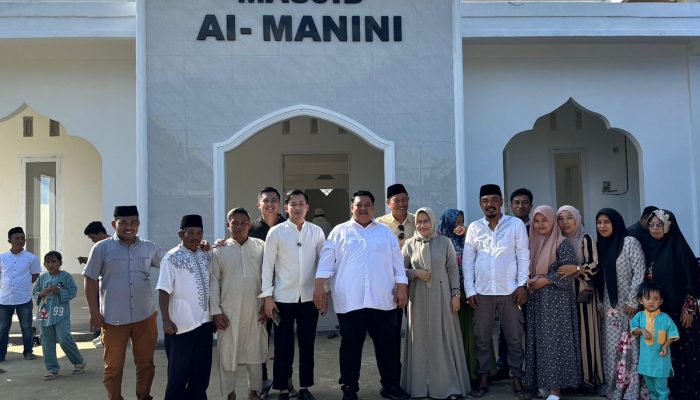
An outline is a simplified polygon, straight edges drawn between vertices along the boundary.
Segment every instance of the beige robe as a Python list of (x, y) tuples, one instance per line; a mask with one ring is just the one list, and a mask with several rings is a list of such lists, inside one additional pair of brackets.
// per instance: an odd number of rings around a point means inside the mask
[(224, 371), (235, 371), (240, 364), (262, 364), (268, 358), (268, 337), (264, 325), (258, 321), (258, 313), (262, 303), (257, 297), (261, 290), (261, 273), (264, 241), (253, 238), (249, 238), (242, 246), (232, 239), (227, 240), (226, 246), (215, 248), (210, 279), (211, 294), (210, 301), (211, 315), (224, 313), (231, 323), (227, 329), (217, 331), (217, 345), (220, 362), (220, 369)]
[[(414, 397), (446, 398), (451, 395), (465, 395), (471, 391), (458, 315), (451, 312), (451, 295), (460, 293), (460, 286), (456, 254), (451, 241), (442, 235), (430, 239), (430, 266), (423, 264), (416, 237), (407, 240), (402, 250), (406, 271), (409, 281), (408, 329), (404, 343), (403, 364), (401, 375), (401, 386)], [(415, 273), (416, 269), (431, 269), (432, 279), (429, 283), (417, 279)]]

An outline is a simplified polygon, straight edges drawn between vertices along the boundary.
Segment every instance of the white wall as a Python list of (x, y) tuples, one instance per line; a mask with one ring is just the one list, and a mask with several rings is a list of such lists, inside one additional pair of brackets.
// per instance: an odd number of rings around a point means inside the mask
[(103, 183), (99, 213), (91, 218), (110, 222), (114, 204), (136, 204), (135, 72), (134, 39), (0, 39), (0, 116), (6, 116), (25, 103), (38, 113), (60, 122), (72, 136), (80, 137), (91, 143), (102, 157), (102, 179)]
[[(57, 196), (62, 203), (63, 212), (57, 214), (57, 244), (63, 244), (54, 249), (62, 252), (64, 263), (63, 269), (71, 273), (79, 273), (83, 270), (76, 260), (77, 256), (87, 256), (92, 243), (83, 234), (84, 227), (93, 220), (100, 219), (102, 212), (102, 161), (94, 146), (85, 140), (77, 137), (69, 136), (63, 126), (58, 137), (49, 137), (49, 119), (27, 108), (0, 124), (0, 139), (2, 143), (0, 150), (0, 186), (6, 189), (0, 199), (0, 207), (3, 211), (0, 215), (0, 235), (15, 226), (23, 226), (30, 233), (23, 218), (24, 212), (24, 198), (20, 198), (24, 184), (20, 161), (21, 156), (55, 156), (60, 159), (59, 184)], [(22, 137), (24, 116), (33, 116), (34, 137), (26, 138)], [(41, 258), (44, 254), (36, 254)]]
[[(188, 212), (200, 212), (208, 226), (224, 216), (214, 216), (214, 177), (222, 171), (213, 171), (212, 144), (225, 141), (254, 121), (287, 108), (304, 105), (322, 108), (361, 125), (381, 139), (395, 143), (396, 181), (406, 184), (414, 206), (425, 205), (441, 210), (456, 203), (455, 141), (452, 1), (428, 2), (421, 0), (364, 0), (359, 4), (305, 3), (173, 2), (169, 0), (149, 0), (146, 4), (146, 31), (149, 170), (150, 237), (163, 245), (176, 239), (173, 229), (179, 216)], [(311, 15), (319, 24), (323, 16), (402, 16), (403, 36), (400, 42), (361, 41), (333, 42), (280, 42), (263, 40), (262, 15), (292, 15), (295, 29), (302, 15)], [(238, 27), (251, 27), (252, 35), (237, 34), (236, 41), (195, 40), (206, 14), (215, 14), (223, 25), (227, 14), (235, 14)], [(381, 168), (376, 171), (377, 179), (383, 179)], [(245, 196), (252, 199), (258, 188), (254, 190)]]
[(487, 182), (503, 183), (502, 150), (515, 134), (531, 128), (537, 118), (554, 110), (571, 97), (587, 109), (604, 116), (609, 126), (629, 132), (640, 150), (641, 187), (640, 206), (652, 204), (673, 210), (679, 218), (681, 227), (697, 252), (698, 238), (693, 227), (699, 224), (694, 211), (698, 202), (690, 172), (694, 167), (691, 139), (691, 114), (689, 90), (688, 48), (684, 45), (605, 44), (493, 45), (466, 44), (464, 48), (464, 100), (467, 170), (480, 172), (467, 175), (467, 199), (473, 199), (467, 210), (470, 220), (481, 216), (477, 201), (479, 186)]
[[(595, 231), (595, 215), (600, 208), (611, 207), (620, 212), (629, 226), (640, 216), (638, 155), (633, 142), (627, 140), (627, 163), (629, 167), (629, 183), (626, 175), (625, 136), (618, 132), (608, 131), (603, 120), (596, 116), (582, 111), (581, 129), (576, 129), (575, 118), (576, 107), (569, 103), (556, 111), (556, 130), (550, 130), (549, 116), (538, 119), (533, 129), (517, 134), (506, 146), (506, 183), (505, 197), (509, 199), (510, 193), (517, 188), (526, 187), (533, 192), (535, 205), (551, 205), (556, 208), (564, 204), (557, 204), (553, 175), (552, 151), (582, 151), (582, 168), (584, 213), (584, 224), (591, 233)], [(611, 188), (615, 193), (602, 194), (603, 181), (611, 181)], [(618, 153), (613, 152), (613, 148), (618, 148)]]

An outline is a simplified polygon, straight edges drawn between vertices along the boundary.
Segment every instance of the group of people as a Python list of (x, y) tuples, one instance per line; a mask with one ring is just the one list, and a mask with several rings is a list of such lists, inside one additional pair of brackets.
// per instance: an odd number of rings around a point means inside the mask
[[(449, 208), (440, 217), (427, 206), (409, 213), (409, 195), (402, 184), (388, 186), (385, 201), (391, 213), (375, 219), (375, 197), (368, 191), (356, 191), (351, 198), (351, 218), (328, 232), (306, 220), (309, 206), (305, 192), (293, 189), (283, 196), (270, 186), (258, 193), (259, 218), (253, 220), (247, 210), (234, 207), (226, 216), (229, 238), (210, 244), (203, 240), (204, 228), (200, 215), (183, 215), (178, 233), (180, 244), (168, 251), (138, 236), (139, 218), (136, 206), (116, 206), (110, 237), (100, 223), (91, 223), (84, 232), (94, 241), (83, 272), (91, 328), (99, 331), (104, 350), (104, 385), (109, 399), (120, 399), (125, 355), (129, 341), (134, 355), (137, 399), (149, 399), (155, 369), (153, 358), (157, 340), (157, 307), (161, 316), (168, 362), (166, 399), (205, 399), (212, 367), (213, 335), (216, 331), (219, 375), (222, 395), (235, 400), (238, 373), (247, 372), (247, 399), (264, 399), (271, 387), (280, 399), (313, 400), (315, 332), (319, 316), (328, 312), (330, 295), (340, 326), (339, 377), (343, 400), (357, 400), (363, 344), (368, 333), (373, 340), (381, 386), (379, 396), (391, 399), (421, 398), (454, 399), (485, 396), (498, 363), (508, 371), (516, 398), (545, 397), (558, 400), (563, 389), (584, 387), (614, 399), (669, 399), (699, 399), (700, 323), (695, 322), (700, 291), (697, 262), (670, 211), (647, 206), (638, 222), (628, 229), (618, 211), (606, 208), (596, 214), (596, 240), (584, 230), (579, 210), (570, 206), (533, 208), (532, 192), (518, 188), (510, 197), (512, 216), (503, 214), (504, 200), (499, 185), (482, 185), (478, 200), (484, 216), (465, 227), (464, 212)], [(61, 254), (51, 251), (43, 258), (47, 272), (41, 275), (38, 259), (24, 250), (24, 231), (14, 227), (8, 234), (11, 250), (0, 255), (0, 361), (5, 359), (11, 314), (17, 311), (24, 336), (24, 359), (36, 359), (31, 349), (31, 314), (36, 302), (48, 381), (60, 376), (54, 348), (60, 343), (73, 367), (72, 374), (81, 374), (87, 366), (70, 335), (70, 301), (78, 291), (71, 275), (61, 271)], [(492, 337), (496, 319), (502, 332), (497, 365)], [(296, 335), (298, 350), (298, 389), (292, 382)], [(274, 338), (274, 358), (271, 375), (267, 368), (270, 338)], [(160, 267), (155, 296), (151, 288), (151, 267)], [(402, 346), (402, 327), (405, 314), (408, 326)], [(287, 219), (279, 212), (282, 202)]]
[(470, 224), (456, 249), (461, 249), (465, 294), (474, 314), (463, 317), (473, 330), (463, 329), (465, 345), (475, 341), (474, 355), (470, 354), (471, 346), (465, 348), (468, 357), (476, 357), (477, 385), (471, 394), (478, 399), (487, 393), (493, 360), (491, 347), (494, 310), (498, 313), (506, 349), (504, 357), (513, 381), (513, 391), (518, 398), (545, 397), (550, 400), (560, 399), (562, 389), (586, 388), (612, 399), (669, 399), (684, 399), (700, 399), (698, 383), (700, 368), (700, 325), (696, 320), (700, 284), (698, 262), (682, 234), (672, 212), (648, 206), (639, 221), (628, 229), (618, 211), (606, 207), (596, 214), (596, 240), (585, 232), (578, 209), (567, 205), (556, 209), (545, 205), (532, 209), (533, 194), (525, 189), (517, 189), (510, 198), (515, 217), (501, 215), (503, 199), (498, 185), (483, 185), (480, 194), (480, 204), (485, 217)]

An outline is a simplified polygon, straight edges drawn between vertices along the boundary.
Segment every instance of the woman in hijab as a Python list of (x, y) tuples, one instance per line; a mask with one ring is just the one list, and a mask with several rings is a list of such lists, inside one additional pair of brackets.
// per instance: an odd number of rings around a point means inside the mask
[(642, 243), (647, 257), (648, 278), (661, 287), (664, 299), (660, 309), (669, 315), (679, 329), (680, 339), (672, 343), (671, 354), (674, 377), (668, 382), (672, 397), (678, 399), (700, 399), (700, 324), (697, 320), (697, 301), (700, 291), (697, 260), (680, 230), (675, 217), (670, 211), (657, 209), (650, 216), (647, 224), (652, 241)]
[(416, 213), (416, 230), (414, 236), (406, 241), (402, 249), (405, 267), (409, 283), (408, 330), (404, 344), (403, 365), (401, 376), (401, 386), (414, 397), (426, 397), (442, 399), (458, 399), (471, 391), (468, 373), (457, 313), (460, 308), (461, 294), (457, 258), (453, 244), (447, 237), (437, 235), (435, 214), (428, 208), (420, 208)]
[(639, 399), (639, 378), (636, 371), (639, 357), (638, 341), (631, 337), (629, 333), (630, 318), (636, 313), (638, 307), (637, 292), (644, 276), (644, 256), (640, 243), (634, 238), (629, 236), (622, 217), (616, 210), (605, 208), (596, 213), (597, 243), (599, 262), (599, 273), (595, 275), (594, 280), (599, 303), (598, 308), (602, 316), (602, 327), (601, 331), (603, 352), (603, 363), (606, 381), (601, 388), (601, 393), (612, 399)]
[[(466, 228), (464, 225), (464, 215), (461, 210), (451, 209), (447, 209), (440, 218), (438, 230), (438, 234), (450, 239), (456, 252), (462, 303), (458, 313), (466, 360), (470, 374), (470, 378), (476, 380), (478, 377), (476, 373), (477, 363), (475, 352), (475, 342), (472, 324), (474, 310), (466, 305), (466, 297), (464, 291), (464, 280), (462, 266), (462, 258)], [(494, 363), (491, 370), (490, 375), (495, 375), (496, 371), (496, 364)]]
[(530, 292), (527, 305), (526, 364), (526, 381), (529, 386), (549, 390), (548, 400), (559, 400), (560, 389), (578, 387), (581, 383), (578, 319), (574, 278), (559, 274), (558, 269), (563, 266), (577, 266), (576, 250), (563, 236), (556, 223), (556, 215), (554, 209), (548, 206), (539, 206), (534, 211), (529, 236), (531, 261), (528, 285)]
[(578, 316), (580, 333), (579, 338), (584, 386), (593, 392), (604, 381), (597, 309), (597, 303), (592, 281), (593, 277), (598, 271), (598, 258), (596, 244), (590, 235), (586, 233), (582, 224), (580, 212), (575, 208), (569, 205), (564, 205), (557, 210), (557, 223), (563, 235), (576, 251), (577, 266), (561, 266), (558, 271), (561, 276), (575, 276), (575, 293), (577, 293), (578, 307)]

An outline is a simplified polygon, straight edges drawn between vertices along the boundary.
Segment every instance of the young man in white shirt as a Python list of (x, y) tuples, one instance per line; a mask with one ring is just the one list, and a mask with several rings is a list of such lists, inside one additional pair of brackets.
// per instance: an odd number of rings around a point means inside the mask
[(274, 321), (276, 312), (279, 318), (279, 323), (275, 328), (275, 357), (273, 367), (273, 388), (281, 391), (277, 399), (284, 400), (289, 399), (289, 379), (292, 374), (292, 367), (294, 356), (294, 327), (296, 322), (297, 339), (299, 348), (299, 384), (298, 399), (303, 400), (316, 400), (307, 388), (314, 384), (313, 376), (314, 360), (314, 343), (319, 312), (313, 304), (314, 281), (320, 253), (325, 241), (325, 235), (320, 227), (304, 220), (309, 209), (307, 194), (299, 190), (291, 190), (286, 195), (284, 208), (288, 215), (288, 220), (272, 227), (267, 235), (263, 259), (262, 282), (262, 292), (259, 297), (265, 299), (265, 314)]
[(12, 315), (16, 312), (20, 324), (24, 348), (23, 355), (25, 360), (32, 360), (36, 359), (32, 349), (32, 285), (38, 278), (41, 271), (40, 263), (37, 257), (24, 249), (26, 242), (26, 237), (22, 227), (16, 227), (9, 230), (8, 235), (8, 241), (11, 245), (11, 249), (4, 253), (0, 254), (0, 362), (5, 360), (9, 338), (9, 332), (12, 322)]
[(165, 348), (168, 361), (167, 374), (168, 378), (165, 395), (165, 400), (184, 399), (207, 399), (206, 392), (208, 388), (212, 361), (213, 328), (209, 309), (211, 254), (199, 248), (203, 235), (203, 225), (201, 215), (186, 215), (182, 217), (178, 234), (181, 240), (180, 244), (168, 252), (163, 258), (160, 265), (160, 274), (156, 288), (159, 292), (159, 301), (165, 337)]
[(523, 317), (521, 308), (527, 301), (527, 292), (525, 286), (528, 278), (530, 261), (529, 243), (525, 225), (520, 219), (502, 214), (503, 199), (499, 185), (488, 184), (481, 187), (479, 201), (485, 218), (474, 221), (469, 225), (465, 238), (463, 257), (464, 283), (468, 304), (475, 310), (473, 323), (476, 343), (477, 373), (480, 377), (479, 387), (472, 392), (473, 397), (483, 397), (488, 391), (488, 375), (491, 365), (491, 348), (494, 319), (497, 311), (508, 346), (508, 361), (513, 382), (513, 390), (521, 400), (527, 397), (522, 385), (521, 378), (524, 374), (522, 367), (524, 357), (521, 340), (523, 333)]
[(352, 219), (335, 227), (329, 236), (322, 252), (317, 273), (314, 294), (314, 303), (320, 311), (327, 307), (325, 285), (330, 278), (333, 302), (338, 318), (342, 337), (339, 356), (343, 400), (357, 400), (363, 344), (367, 334), (371, 336), (374, 344), (381, 385), (380, 396), (395, 400), (405, 400), (410, 397), (400, 386), (400, 369), (396, 361), (397, 357), (395, 344), (396, 320), (395, 315), (397, 306), (401, 308), (406, 307), (408, 281), (405, 271), (398, 240), (389, 228), (373, 220), (374, 210), (374, 196), (369, 191), (358, 191), (353, 194), (351, 207)]

